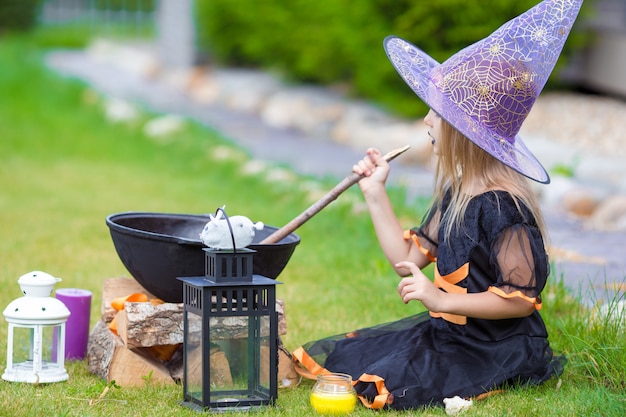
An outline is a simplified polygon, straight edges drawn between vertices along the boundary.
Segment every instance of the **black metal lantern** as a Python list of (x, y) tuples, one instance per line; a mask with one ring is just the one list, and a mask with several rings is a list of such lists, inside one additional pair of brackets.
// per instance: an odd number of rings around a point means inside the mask
[(277, 397), (278, 349), (278, 318), (276, 310), (276, 286), (279, 282), (252, 272), (252, 257), (255, 251), (248, 249), (236, 249), (233, 244), (233, 250), (226, 250), (205, 248), (205, 276), (179, 278), (183, 283), (184, 323), (184, 372), (183, 377), (184, 405), (194, 409), (213, 411), (247, 409), (274, 404)]

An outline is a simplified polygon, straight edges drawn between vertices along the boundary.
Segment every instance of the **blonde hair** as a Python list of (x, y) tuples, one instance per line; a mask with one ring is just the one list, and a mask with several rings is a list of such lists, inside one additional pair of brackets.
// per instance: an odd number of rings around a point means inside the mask
[(521, 214), (520, 202), (524, 204), (534, 216), (541, 233), (545, 237), (544, 223), (535, 193), (531, 188), (529, 180), (521, 174), (510, 168), (480, 148), (441, 118), (441, 138), (436, 138), (437, 142), (438, 158), (435, 176), (435, 200), (441, 202), (448, 191), (451, 196), (451, 201), (445, 213), (441, 213), (441, 221), (446, 225), (445, 236), (447, 240), (454, 229), (462, 230), (465, 211), (472, 196), (470, 186), (478, 182), (483, 190), (501, 190), (509, 192)]

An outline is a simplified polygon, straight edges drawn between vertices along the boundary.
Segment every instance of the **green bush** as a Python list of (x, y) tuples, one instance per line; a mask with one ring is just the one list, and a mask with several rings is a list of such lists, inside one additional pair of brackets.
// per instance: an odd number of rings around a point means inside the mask
[(40, 0), (0, 0), (0, 34), (7, 31), (25, 31), (30, 29), (35, 25), (39, 6), (40, 4)]
[[(394, 34), (413, 42), (436, 59), (442, 61), (469, 44), (487, 36), (506, 21), (520, 14), (537, 3), (537, 0), (448, 0), (426, 1), (402, 0), (336, 0), (328, 1), (292, 0), (288, 2), (281, 0), (202, 0), (196, 2), (199, 45), (215, 62), (230, 65), (258, 67), (275, 70), (285, 77), (301, 82), (347, 85), (355, 96), (368, 98), (403, 115), (411, 116), (423, 113), (426, 109), (399, 78), (386, 58), (382, 46), (382, 41), (386, 35)], [(576, 42), (568, 42), (568, 47)]]

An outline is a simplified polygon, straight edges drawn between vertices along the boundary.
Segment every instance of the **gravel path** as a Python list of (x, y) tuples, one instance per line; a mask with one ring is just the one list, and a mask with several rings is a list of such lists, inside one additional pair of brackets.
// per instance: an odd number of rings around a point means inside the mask
[(626, 156), (626, 101), (621, 99), (592, 95), (569, 93), (552, 93), (548, 91), (540, 96), (524, 124), (523, 131), (533, 136), (538, 136), (548, 138), (558, 144), (573, 148), (582, 152), (613, 158)]

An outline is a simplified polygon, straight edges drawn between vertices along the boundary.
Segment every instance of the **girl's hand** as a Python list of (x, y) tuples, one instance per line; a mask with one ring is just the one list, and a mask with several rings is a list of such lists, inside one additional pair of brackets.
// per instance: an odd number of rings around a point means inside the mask
[(375, 148), (369, 148), (365, 157), (354, 165), (352, 171), (365, 177), (359, 181), (359, 185), (362, 191), (366, 191), (370, 187), (377, 184), (380, 185), (384, 185), (387, 179), (389, 173), (390, 167), (379, 150)]
[(417, 300), (423, 303), (426, 308), (431, 311), (439, 312), (439, 305), (445, 293), (436, 288), (434, 284), (422, 273), (414, 262), (403, 261), (396, 264), (396, 268), (408, 268), (413, 276), (403, 278), (398, 285), (398, 292), (405, 304), (412, 300)]

